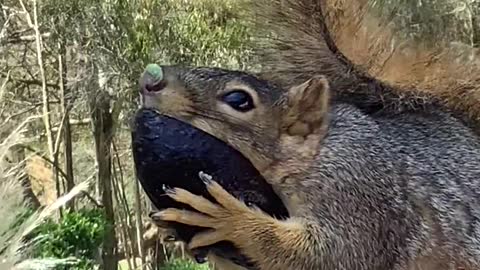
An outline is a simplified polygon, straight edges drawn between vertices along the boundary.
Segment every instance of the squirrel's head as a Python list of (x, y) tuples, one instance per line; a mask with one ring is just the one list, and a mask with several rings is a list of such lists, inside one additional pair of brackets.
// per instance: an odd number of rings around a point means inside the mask
[(323, 135), (326, 121), (326, 114), (328, 103), (328, 81), (322, 76), (312, 78), (304, 83), (285, 90), (278, 87), (249, 73), (213, 68), (186, 68), (175, 66), (159, 66), (151, 63), (146, 69), (140, 81), (141, 94), (144, 107), (154, 109), (161, 113), (178, 119), (188, 123), (226, 142), (236, 149), (249, 159), (257, 169), (261, 172), (280, 159), (285, 159), (286, 155), (295, 154), (286, 152), (295, 151), (304, 155), (309, 151), (316, 150), (319, 141), (318, 137)]

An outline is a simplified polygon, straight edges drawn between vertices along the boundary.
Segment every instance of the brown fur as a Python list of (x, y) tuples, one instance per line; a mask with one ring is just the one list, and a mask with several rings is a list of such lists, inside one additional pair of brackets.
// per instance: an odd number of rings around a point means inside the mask
[[(215, 77), (215, 71), (203, 68), (199, 74), (197, 70), (163, 67), (166, 86), (162, 91), (144, 96), (144, 106), (183, 120), (231, 144), (250, 160), (253, 164), (274, 187), (285, 202), (290, 214), (294, 214), (301, 210), (307, 198), (289, 187), (300, 183), (304, 172), (311, 166), (317, 153), (319, 145), (325, 135), (328, 124), (329, 99), (330, 91), (328, 81), (322, 76), (315, 76), (300, 84), (292, 86), (275, 99), (260, 102), (260, 92), (245, 84), (236, 82), (236, 76), (227, 75), (223, 78), (217, 75), (217, 80), (206, 80), (213, 85), (202, 85), (201, 78)], [(294, 219), (283, 222), (275, 219), (260, 211), (251, 209), (215, 184), (213, 191), (221, 194), (211, 194), (221, 203), (220, 207), (187, 191), (177, 189), (171, 197), (204, 212), (214, 209), (209, 215), (214, 215), (210, 220), (196, 213), (168, 209), (153, 215), (153, 219), (158, 226), (165, 227), (164, 221), (174, 220), (181, 223), (218, 228), (211, 235), (198, 234), (189, 244), (191, 248), (208, 245), (221, 239), (226, 239), (238, 246), (259, 265), (260, 269), (289, 269), (278, 260), (279, 247), (283, 250), (281, 254), (299, 253), (292, 249), (302, 248), (309, 249), (314, 245), (304, 232), (304, 221)], [(226, 91), (230, 91), (233, 84), (235, 89), (240, 88), (255, 92), (256, 109), (246, 113), (236, 112), (217, 99)], [(247, 129), (257, 127), (261, 147), (256, 146), (252, 138), (247, 137)], [(224, 269), (234, 269), (232, 264), (211, 255), (209, 259)], [(242, 127), (237, 135), (232, 129), (238, 122)], [(173, 102), (178, 95), (191, 102)], [(211, 107), (216, 109), (205, 115), (200, 113)], [(316, 255), (307, 252), (299, 255), (303, 258)], [(268, 241), (271, 236), (279, 245), (273, 245)], [(306, 130), (298, 129), (298, 125), (304, 125)], [(261, 238), (267, 241), (251, 241)], [(301, 260), (294, 263), (300, 266)], [(257, 256), (266, 252), (266, 256)], [(271, 88), (267, 95), (272, 95)], [(184, 103), (191, 104), (184, 107)]]
[[(296, 254), (296, 269), (304, 269), (304, 262), (297, 259), (302, 258), (307, 260), (314, 259), (315, 253), (311, 253), (313, 246), (312, 240), (308, 238), (306, 223), (301, 220), (290, 219), (286, 221), (279, 221), (256, 209), (250, 208), (227, 192), (216, 182), (210, 180), (206, 183), (209, 193), (218, 201), (217, 205), (200, 196), (191, 193), (185, 190), (176, 188), (166, 193), (175, 200), (189, 205), (201, 213), (170, 208), (154, 214), (156, 219), (179, 222), (185, 224), (205, 227), (214, 229), (196, 234), (188, 245), (190, 249), (207, 246), (222, 240), (230, 241), (240, 248), (244, 253), (255, 261), (259, 269), (292, 270), (292, 263), (284, 264), (281, 259), (282, 255)], [(217, 268), (222, 270), (233, 269), (243, 269), (211, 254), (209, 258), (217, 264)]]
[[(359, 158), (355, 150), (364, 148), (372, 142), (364, 142), (354, 149), (346, 149), (347, 145), (339, 144), (329, 150), (322, 150), (326, 128), (330, 129), (328, 116), (331, 111), (329, 83), (322, 77), (316, 76), (283, 92), (274, 99), (265, 99), (273, 95), (274, 87), (262, 95), (262, 89), (265, 85), (248, 77), (249, 84), (236, 82), (247, 74), (206, 69), (186, 69), (162, 67), (167, 85), (180, 87), (167, 87), (162, 91), (144, 96), (144, 105), (183, 120), (231, 144), (251, 161), (273, 187), (284, 203), (292, 217), (285, 221), (277, 220), (260, 211), (248, 207), (214, 182), (207, 180), (207, 188), (218, 204), (212, 202), (184, 190), (176, 189), (167, 193), (174, 199), (190, 206), (201, 213), (175, 209), (167, 209), (155, 214), (153, 219), (160, 227), (165, 220), (213, 229), (196, 235), (189, 244), (189, 249), (206, 246), (222, 240), (231, 241), (262, 270), (319, 269), (331, 269), (344, 262), (356, 269), (372, 269), (355, 253), (347, 255), (348, 259), (344, 258), (343, 252), (367, 249), (373, 245), (373, 251), (378, 252), (377, 242), (385, 239), (376, 235), (376, 228), (368, 226), (359, 232), (357, 227), (364, 222), (363, 218), (350, 210), (360, 207), (383, 209), (383, 205), (369, 206), (371, 200), (365, 201), (351, 194), (336, 191), (330, 185), (352, 185), (356, 189), (370, 189), (370, 180), (363, 180), (362, 172), (357, 172), (364, 159), (379, 155), (375, 151)], [(451, 270), (453, 266), (473, 266), (475, 262), (461, 254), (454, 255), (448, 250), (450, 241), (445, 239), (444, 232), (436, 229), (439, 225), (434, 217), (436, 213), (421, 202), (414, 201), (415, 196), (424, 196), (417, 191), (409, 202), (417, 206), (415, 215), (411, 216), (405, 226), (414, 226), (419, 218), (424, 223), (427, 230), (416, 227), (409, 231), (413, 236), (411, 249), (420, 249), (418, 253), (408, 254), (408, 248), (398, 250), (404, 257), (389, 259), (387, 255), (379, 256), (378, 262), (369, 262), (375, 266), (395, 264), (397, 269), (408, 270), (424, 269), (429, 270)], [(243, 114), (225, 107), (219, 96), (230, 90), (233, 81), (237, 87), (255, 91), (255, 100), (262, 101), (255, 109)], [(347, 124), (348, 128), (353, 128), (354, 134), (340, 134), (346, 138), (353, 136), (360, 141), (365, 135), (363, 125)], [(209, 258), (220, 269), (234, 269), (238, 267), (210, 253)], [(331, 226), (321, 226), (317, 215), (322, 216), (323, 211), (334, 211), (338, 216), (335, 221), (325, 220)], [(379, 174), (384, 166), (388, 167), (396, 160), (387, 153), (383, 158), (390, 161), (384, 164), (365, 160), (366, 165), (375, 164), (374, 171)], [(346, 246), (333, 249), (328, 244), (335, 240), (340, 247), (352, 237), (356, 240), (354, 250)], [(323, 155), (331, 155), (330, 151), (338, 151), (339, 157), (334, 156), (333, 162), (322, 169)], [(349, 226), (348, 236), (339, 233), (336, 223), (347, 217), (350, 223), (344, 223), (339, 227)], [(405, 242), (404, 227), (395, 228), (399, 243)], [(300, 122), (308, 127), (306, 134), (290, 128)], [(327, 201), (332, 192), (341, 197), (333, 196), (334, 203), (344, 204), (341, 211)], [(180, 95), (192, 105), (186, 106), (173, 102), (176, 95)], [(358, 121), (355, 110), (347, 114), (347, 121)], [(404, 132), (417, 131), (399, 124), (397, 128)], [(388, 205), (397, 209), (403, 209), (404, 203)], [(389, 188), (373, 195), (385, 196)], [(256, 144), (251, 134), (258, 137), (260, 144)], [(345, 160), (340, 156), (346, 151), (349, 157)], [(358, 178), (349, 180), (350, 171)], [(364, 241), (373, 241), (365, 246), (358, 244)], [(408, 147), (415, 147), (415, 142), (408, 142)], [(394, 140), (392, 145), (404, 143)], [(248, 133), (254, 127), (258, 132)], [(384, 226), (396, 226), (387, 222)], [(384, 222), (381, 217), (375, 222)], [(394, 252), (392, 247), (386, 253)], [(448, 143), (443, 147), (452, 147)], [(355, 219), (349, 219), (354, 213)], [(374, 255), (362, 255), (370, 258)], [(239, 123), (242, 129), (236, 128)], [(207, 108), (215, 108), (212, 112)], [(409, 190), (401, 190), (409, 194)]]
[[(288, 220), (277, 220), (235, 198), (212, 180), (205, 181), (208, 190), (218, 205), (182, 189), (170, 190), (169, 196), (194, 208), (197, 212), (169, 208), (154, 215), (158, 221), (173, 221), (212, 229), (195, 236), (189, 244), (190, 248), (206, 246), (222, 240), (231, 241), (262, 270), (362, 269), (431, 270), (475, 269), (479, 268), (478, 215), (480, 152), (478, 136), (448, 111), (474, 125), (479, 123), (478, 93), (475, 76), (477, 67), (474, 61), (455, 64), (453, 50), (394, 45), (392, 50), (386, 45), (394, 33), (375, 26), (376, 19), (368, 15), (365, 1), (277, 0), (265, 2), (259, 3), (260, 19), (269, 19), (263, 25), (278, 35), (258, 50), (265, 68), (261, 76), (270, 80), (261, 80), (247, 73), (209, 68), (182, 68), (162, 67), (166, 85), (178, 85), (178, 93), (188, 106), (173, 102), (175, 86), (146, 96), (146, 106), (185, 121), (228, 143), (248, 158), (281, 197), (291, 216)], [(223, 93), (232, 91), (232, 86), (252, 93), (256, 106), (247, 112), (236, 111), (221, 98)], [(387, 113), (372, 116), (369, 112), (382, 110)], [(226, 262), (225, 269), (234, 267)]]
[[(475, 49), (466, 45), (462, 48), (440, 42), (437, 46), (429, 46), (406, 40), (400, 40), (396, 32), (385, 26), (390, 22), (388, 19), (375, 17), (369, 12), (371, 1), (365, 0), (346, 1), (342, 0), (279, 0), (267, 1), (255, 1), (259, 28), (266, 29), (260, 33), (274, 33), (276, 38), (262, 38), (263, 43), (258, 46), (258, 54), (264, 69), (263, 73), (265, 77), (284, 84), (297, 83), (317, 74), (327, 75), (337, 95), (357, 99), (353, 102), (374, 105), (378, 104), (400, 111), (407, 109), (423, 109), (433, 103), (441, 103), (478, 126), (480, 119), (480, 63)], [(319, 14), (325, 14), (325, 21)]]

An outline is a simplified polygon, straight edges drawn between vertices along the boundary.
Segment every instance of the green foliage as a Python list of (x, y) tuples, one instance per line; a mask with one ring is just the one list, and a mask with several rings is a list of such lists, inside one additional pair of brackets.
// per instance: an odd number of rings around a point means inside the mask
[(216, 66), (240, 69), (246, 68), (250, 59), (251, 53), (250, 43), (251, 37), (250, 25), (244, 20), (242, 20), (242, 1), (224, 0), (203, 0), (199, 1), (187, 0), (164, 0), (164, 18), (166, 28), (160, 37), (161, 47), (167, 59), (172, 62), (177, 63), (199, 66)]
[(194, 262), (190, 260), (189, 260), (176, 259), (169, 262), (164, 266), (160, 269), (163, 270), (210, 270), (208, 264), (197, 264)]
[[(110, 91), (113, 100), (128, 101), (119, 103), (124, 109), (122, 113), (128, 113), (133, 109), (131, 100), (137, 98), (136, 87), (139, 75), (148, 63), (167, 64), (179, 64), (199, 66), (213, 66), (237, 69), (248, 69), (251, 62), (251, 27), (242, 17), (244, 0), (144, 0), (140, 1), (124, 0), (80, 1), (44, 0), (42, 5), (40, 21), (44, 29), (52, 33), (52, 37), (45, 39), (45, 45), (55, 56), (61, 48), (58, 44), (63, 44), (71, 50), (72, 60), (67, 65), (67, 69), (74, 74), (78, 72), (83, 79), (75, 82), (77, 89), (86, 89), (86, 91), (72, 93), (76, 96), (75, 107), (72, 111), (72, 116), (88, 113), (79, 102), (86, 102), (91, 94), (88, 89), (94, 89), (89, 84), (97, 80), (99, 70), (107, 81), (106, 85), (116, 91)], [(47, 68), (47, 73), (57, 77), (56, 69), (54, 65), (53, 69)]]
[[(51, 219), (47, 221), (36, 230), (32, 235), (40, 237), (40, 241), (35, 248), (33, 255), (38, 258), (62, 258), (75, 257), (79, 259), (80, 263), (73, 268), (71, 266), (67, 269), (75, 269), (79, 270), (84, 269), (92, 269), (94, 265), (94, 260), (97, 249), (101, 246), (106, 224), (102, 211), (98, 210), (92, 210), (82, 209), (75, 212), (66, 213), (58, 223)], [(66, 269), (59, 266), (57, 269)]]

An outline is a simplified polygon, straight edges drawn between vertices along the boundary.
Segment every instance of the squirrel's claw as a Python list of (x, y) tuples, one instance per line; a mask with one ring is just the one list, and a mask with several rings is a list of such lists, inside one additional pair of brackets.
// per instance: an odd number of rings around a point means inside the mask
[(188, 225), (203, 227), (212, 228), (216, 228), (216, 222), (210, 217), (204, 214), (199, 213), (187, 210), (181, 210), (173, 208), (169, 208), (158, 213), (157, 217), (163, 221), (167, 221), (176, 222)]
[(166, 230), (167, 229), (172, 229), (169, 227), (171, 227), (168, 223), (160, 219), (158, 215), (159, 215), (159, 211), (153, 211), (149, 213), (149, 216), (153, 224), (159, 228)]
[(199, 233), (190, 241), (189, 248), (192, 249), (213, 244), (224, 240), (231, 241), (233, 236), (244, 230), (240, 228), (246, 220), (254, 221), (257, 217), (257, 211), (255, 211), (226, 191), (222, 186), (212, 179), (212, 177), (200, 171), (199, 176), (204, 182), (209, 193), (219, 203), (216, 204), (207, 199), (180, 188), (174, 188), (165, 193), (174, 200), (190, 206), (200, 212), (170, 208), (155, 214), (155, 218), (162, 221), (171, 221), (193, 226), (204, 227), (214, 229), (204, 232)]
[(178, 188), (174, 188), (166, 192), (166, 195), (178, 202), (188, 205), (192, 207), (196, 210), (202, 213), (207, 214), (211, 216), (219, 215), (222, 210), (221, 207), (213, 203), (207, 199), (201, 196), (196, 195), (184, 189)]
[(229, 210), (240, 211), (248, 211), (250, 210), (246, 204), (236, 198), (228, 192), (209, 175), (201, 171), (198, 176), (202, 179), (206, 186), (207, 190), (220, 205)]

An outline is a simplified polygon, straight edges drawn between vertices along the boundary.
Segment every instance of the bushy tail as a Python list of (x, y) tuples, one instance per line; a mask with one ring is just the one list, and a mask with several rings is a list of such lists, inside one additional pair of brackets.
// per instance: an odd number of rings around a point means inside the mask
[(254, 2), (256, 14), (255, 18), (262, 34), (269, 33), (268, 39), (263, 35), (257, 54), (263, 67), (262, 75), (285, 86), (306, 80), (315, 74), (323, 74), (329, 77), (337, 99), (348, 101), (366, 109), (388, 109), (397, 111), (412, 110), (422, 110), (431, 106), (445, 106), (478, 124), (480, 120), (480, 60), (471, 46), (453, 46), (446, 42), (437, 41), (436, 46), (423, 44), (412, 40), (401, 39), (399, 34), (392, 29), (392, 19), (374, 13), (372, 7), (377, 1), (368, 0), (263, 0)]

